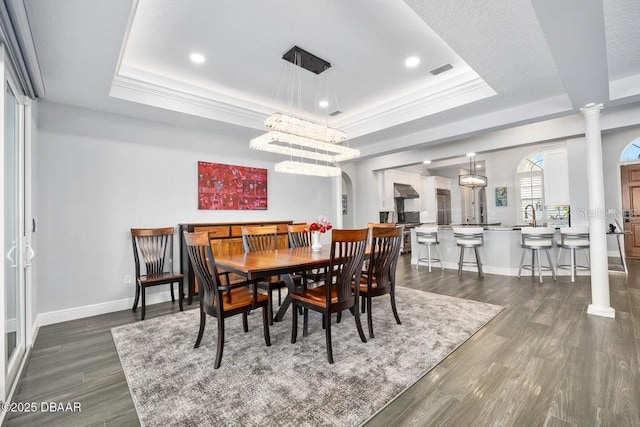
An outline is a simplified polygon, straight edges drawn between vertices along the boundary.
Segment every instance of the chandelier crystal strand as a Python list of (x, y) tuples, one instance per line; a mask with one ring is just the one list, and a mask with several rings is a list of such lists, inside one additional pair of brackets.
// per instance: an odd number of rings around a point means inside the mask
[(339, 176), (342, 172), (340, 168), (333, 166), (293, 161), (287, 161), (276, 163), (275, 168), (276, 172), (307, 175), (328, 177)]

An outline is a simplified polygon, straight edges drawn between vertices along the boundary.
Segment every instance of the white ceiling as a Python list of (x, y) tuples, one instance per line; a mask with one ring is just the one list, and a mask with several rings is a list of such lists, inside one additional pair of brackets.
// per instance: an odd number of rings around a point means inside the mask
[[(206, 0), (24, 0), (45, 85), (46, 100), (247, 137), (257, 136), (268, 113), (293, 107), (299, 114), (347, 130), (351, 146), (357, 146), (366, 157), (432, 144), (556, 116), (573, 114), (587, 102), (621, 105), (640, 101), (640, 2), (634, 0), (470, 0), (461, 1), (439, 0), (362, 0), (309, 2), (290, 0), (225, 2)], [(331, 82), (336, 94), (326, 112), (307, 100), (300, 103), (283, 95), (292, 81), (282, 76), (294, 72), (303, 79), (303, 97), (314, 93), (308, 80), (320, 87)], [(317, 77), (282, 60), (281, 55), (295, 44), (332, 63), (332, 67)], [(198, 51), (207, 57), (205, 64), (196, 65), (189, 61), (189, 53)], [(404, 59), (412, 54), (422, 58), (416, 69), (405, 68)], [(435, 77), (429, 71), (450, 62), (454, 69)], [(331, 121), (326, 113), (339, 109), (344, 113)]]

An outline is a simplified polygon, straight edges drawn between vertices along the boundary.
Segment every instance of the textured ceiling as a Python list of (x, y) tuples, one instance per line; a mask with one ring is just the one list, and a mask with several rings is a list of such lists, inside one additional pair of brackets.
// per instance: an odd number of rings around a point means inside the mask
[(604, 0), (604, 11), (609, 77), (612, 80), (633, 76), (640, 73), (640, 0)]
[[(334, 2), (301, 2), (297, 0), (258, 2), (248, 10), (244, 2), (141, 0), (24, 0), (49, 101), (193, 127), (238, 136), (240, 140), (259, 133), (256, 126), (241, 127), (226, 119), (197, 117), (188, 107), (171, 109), (109, 97), (129, 30), (139, 33), (125, 51), (122, 70), (163, 77), (168, 85), (179, 81), (203, 96), (218, 92), (251, 105), (268, 105), (274, 97), (274, 85), (282, 71), (280, 54), (296, 43), (333, 63), (332, 72), (341, 109), (357, 111), (377, 105), (379, 115), (384, 113), (382, 106), (391, 106), (399, 111), (389, 123), (374, 119), (381, 127), (349, 141), (369, 156), (464, 138), (471, 135), (561, 115), (575, 114), (586, 97), (606, 105), (611, 101), (585, 84), (567, 87), (577, 72), (592, 73), (561, 61), (563, 52), (570, 51), (574, 42), (576, 52), (588, 52), (588, 46), (602, 45), (606, 29), (606, 53), (594, 52), (589, 60), (607, 64), (609, 80), (640, 76), (640, 2), (636, 0), (605, 0), (597, 17), (599, 0), (501, 0), (430, 1), (408, 0), (399, 5), (397, 0)], [(466, 64), (495, 91), (495, 95), (463, 105), (433, 100), (443, 106), (422, 111), (410, 102), (414, 91), (421, 92), (430, 69), (445, 59)], [(578, 40), (564, 40), (557, 34), (568, 34), (583, 21), (600, 25), (600, 31), (582, 31)], [(418, 73), (404, 68), (401, 63), (408, 53), (418, 50), (424, 58)], [(204, 67), (195, 68), (184, 59), (190, 50), (201, 50), (208, 56)], [(637, 101), (640, 88), (628, 84), (617, 104)], [(564, 21), (560, 24), (541, 12), (557, 5), (563, 8)], [(445, 47), (435, 48), (426, 35), (433, 31)], [(139, 28), (129, 23), (131, 15), (149, 21)], [(276, 10), (283, 7), (276, 20), (267, 15), (269, 8)], [(590, 20), (576, 12), (595, 13)], [(132, 15), (138, 5), (144, 14)], [(593, 78), (601, 79), (602, 69)], [(565, 32), (554, 32), (561, 25)]]

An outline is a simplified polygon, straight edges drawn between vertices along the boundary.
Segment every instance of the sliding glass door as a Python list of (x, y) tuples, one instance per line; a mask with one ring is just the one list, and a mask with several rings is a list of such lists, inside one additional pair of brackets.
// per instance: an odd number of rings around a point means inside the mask
[(3, 271), (4, 287), (2, 296), (4, 300), (3, 333), (4, 337), (3, 350), (4, 382), (3, 399), (9, 393), (25, 354), (26, 343), (25, 338), (25, 264), (23, 259), (25, 252), (25, 222), (24, 218), (25, 194), (24, 168), (25, 164), (24, 121), (24, 105), (18, 87), (14, 83), (8, 66), (5, 62), (3, 73), (4, 90), (3, 95), (3, 133), (4, 138), (3, 157), (3, 180), (4, 244)]

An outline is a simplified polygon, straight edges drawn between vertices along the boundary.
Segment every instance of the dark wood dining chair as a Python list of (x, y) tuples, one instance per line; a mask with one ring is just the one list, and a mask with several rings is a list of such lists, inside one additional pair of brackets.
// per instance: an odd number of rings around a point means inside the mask
[(369, 337), (374, 338), (372, 315), (372, 298), (388, 294), (390, 295), (392, 310), (397, 323), (401, 324), (397, 311), (395, 301), (395, 276), (403, 235), (403, 231), (402, 227), (397, 228), (381, 227), (373, 227), (371, 231), (372, 238), (371, 243), (368, 267), (365, 273), (361, 276), (360, 281), (359, 290), (364, 302), (366, 302), (366, 308)]
[(359, 287), (352, 287), (352, 283), (359, 283), (367, 242), (368, 229), (352, 230), (346, 230), (332, 229), (332, 236), (330, 262), (324, 284), (315, 288), (291, 293), (293, 305), (292, 316), (292, 331), (291, 342), (295, 343), (297, 339), (298, 315), (297, 307), (302, 307), (304, 315), (303, 336), (307, 336), (308, 314), (309, 309), (322, 313), (325, 329), (328, 362), (333, 364), (333, 357), (331, 335), (331, 314), (350, 309), (354, 316), (357, 329), (363, 343), (367, 341), (362, 328), (358, 307)]
[(217, 318), (218, 328), (216, 358), (214, 364), (214, 369), (219, 369), (223, 353), (225, 334), (225, 323), (224, 319), (242, 313), (243, 328), (244, 332), (248, 332), (248, 314), (252, 309), (262, 308), (263, 322), (263, 332), (266, 345), (271, 346), (268, 315), (268, 297), (257, 292), (257, 281), (241, 281), (230, 284), (223, 284), (217, 269), (207, 232), (197, 232), (191, 233), (184, 231), (184, 237), (190, 261), (195, 275), (200, 285), (200, 324), (198, 334), (194, 348), (198, 348), (203, 337), (207, 315)]
[[(274, 250), (278, 249), (277, 225), (271, 226), (245, 226), (241, 227), (241, 231), (242, 235), (244, 252), (246, 253), (260, 251)], [(278, 305), (282, 304), (282, 297), (281, 292), (282, 288), (287, 287), (284, 281), (279, 275), (263, 279), (260, 283), (261, 287), (267, 290), (269, 309), (269, 314), (270, 324), (273, 324), (273, 302), (272, 291), (278, 290)]]
[[(288, 231), (289, 245), (291, 248), (300, 247), (311, 247), (311, 235), (307, 223), (299, 223), (297, 224), (291, 224), (287, 225)], [(318, 269), (313, 269), (300, 273), (304, 276), (303, 280), (309, 280), (315, 283), (323, 279), (325, 273)]]
[[(172, 283), (178, 283), (179, 299), (179, 309), (183, 310), (183, 298), (184, 292), (182, 284), (183, 274), (173, 272), (173, 241), (174, 227), (160, 228), (131, 229), (135, 265), (136, 293), (132, 310), (136, 312), (140, 296), (142, 294), (141, 309), (141, 320), (145, 320), (146, 304), (146, 287), (166, 284), (170, 285), (172, 303), (176, 302)], [(141, 266), (144, 265), (144, 272)]]

